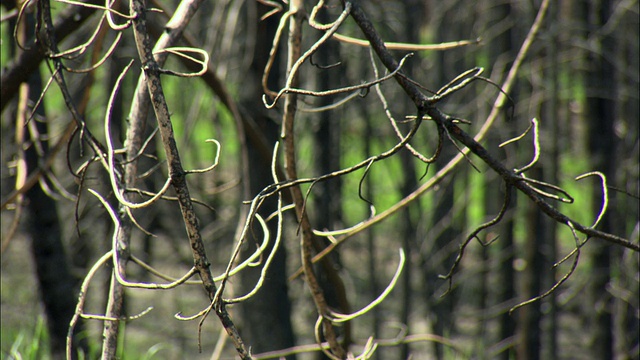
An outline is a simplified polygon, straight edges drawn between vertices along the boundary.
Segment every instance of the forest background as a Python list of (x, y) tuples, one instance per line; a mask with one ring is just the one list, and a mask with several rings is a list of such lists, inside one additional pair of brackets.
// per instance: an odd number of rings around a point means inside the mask
[[(346, 357), (349, 352), (364, 358), (638, 359), (640, 355), (639, 162), (639, 2), (626, 0), (508, 1), (391, 1), (341, 2), (167, 1), (95, 3), (2, 1), (2, 98), (2, 249), (1, 358), (120, 358), (124, 359), (295, 358)], [(313, 267), (310, 257), (327, 252)]]

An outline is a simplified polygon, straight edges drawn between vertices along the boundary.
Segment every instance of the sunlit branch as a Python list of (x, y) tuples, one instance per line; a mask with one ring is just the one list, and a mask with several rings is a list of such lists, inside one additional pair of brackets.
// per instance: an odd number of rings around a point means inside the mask
[(107, 321), (129, 321), (136, 320), (142, 317), (150, 312), (154, 308), (151, 306), (141, 312), (135, 315), (119, 317), (120, 318), (111, 317), (103, 315), (89, 314), (84, 313), (80, 315), (82, 318), (87, 319)]
[(388, 285), (382, 293), (374, 300), (366, 306), (360, 310), (356, 312), (349, 314), (340, 314), (334, 311), (330, 312), (330, 316), (331, 321), (338, 323), (352, 320), (367, 313), (376, 306), (386, 299), (390, 292), (394, 289), (397, 282), (404, 267), (405, 261), (405, 255), (403, 249), (399, 249), (399, 253), (400, 257), (399, 263), (395, 273), (392, 279)]
[(208, 167), (203, 169), (188, 170), (184, 170), (186, 174), (199, 173), (204, 173), (209, 172), (216, 168), (219, 162), (220, 153), (221, 149), (221, 145), (217, 140), (213, 139), (208, 139), (204, 142), (211, 143), (217, 144), (216, 145), (216, 154), (214, 158), (214, 163)]
[(88, 288), (93, 278), (101, 266), (107, 263), (112, 257), (113, 252), (109, 251), (103, 255), (100, 259), (96, 261), (85, 277), (81, 285), (77, 303), (76, 304), (76, 308), (74, 314), (71, 319), (67, 335), (66, 348), (66, 353), (67, 359), (73, 359), (72, 355), (73, 333), (80, 317), (83, 312)]
[[(426, 157), (419, 152), (409, 143), (406, 144), (406, 148), (411, 152), (411, 154), (423, 162), (428, 164), (434, 162), (439, 155), (442, 148), (443, 140), (442, 142), (443, 132), (443, 128), (438, 127), (438, 143), (433, 156), (429, 158)], [(374, 86), (374, 87), (381, 102), (386, 115), (390, 122), (398, 138), (402, 139), (402, 135), (390, 110), (386, 98), (383, 93), (379, 84)], [(373, 68), (375, 77), (379, 76), (377, 67), (374, 60), (373, 52), (370, 49), (370, 56), (372, 68)]]
[[(198, 64), (202, 67), (199, 71), (192, 73), (188, 73), (178, 72), (166, 69), (158, 69), (163, 74), (181, 77), (198, 77), (202, 75), (208, 71), (209, 56), (208, 52), (202, 49), (187, 47), (169, 47), (154, 51), (153, 54), (156, 55), (164, 53), (170, 53), (178, 56)], [(202, 60), (196, 58), (192, 56), (187, 55), (188, 52), (191, 52), (199, 54), (203, 56)]]
[(358, 85), (354, 85), (336, 89), (321, 91), (313, 91), (291, 87), (293, 88), (286, 87), (280, 90), (271, 104), (267, 103), (267, 99), (266, 95), (263, 95), (263, 102), (266, 108), (270, 109), (274, 107), (282, 96), (286, 94), (296, 94), (319, 97), (332, 95), (364, 89), (367, 89), (375, 85), (383, 82), (394, 77), (400, 70), (406, 59), (413, 54), (407, 54), (400, 62), (398, 67), (393, 71), (387, 75), (372, 81)]
[[(386, 48), (390, 50), (420, 51), (426, 51), (430, 50), (439, 51), (447, 50), (481, 43), (481, 38), (474, 40), (463, 40), (451, 42), (446, 42), (438, 44), (414, 44), (408, 43), (386, 42), (384, 43)], [(332, 36), (337, 40), (346, 43), (359, 46), (369, 47), (370, 43), (368, 41), (336, 33)]]
[(190, 278), (193, 274), (191, 270), (181, 278), (171, 283), (167, 284), (132, 282), (125, 279), (124, 274), (121, 274), (118, 266), (119, 258), (117, 247), (117, 235), (121, 227), (120, 221), (114, 211), (101, 195), (92, 189), (87, 190), (96, 197), (101, 203), (110, 216), (115, 227), (112, 238), (112, 251), (111, 249), (114, 265), (114, 273), (117, 280), (122, 286), (133, 288), (152, 289), (165, 290), (174, 288), (180, 285)]
[(133, 203), (124, 198), (123, 193), (119, 188), (118, 183), (121, 179), (116, 179), (117, 176), (114, 165), (114, 154), (112, 142), (110, 134), (110, 124), (111, 114), (116, 95), (120, 87), (122, 80), (133, 63), (132, 59), (127, 66), (123, 70), (117, 79), (110, 96), (106, 111), (104, 124), (107, 149), (108, 172), (111, 184), (114, 194), (120, 203), (129, 208), (133, 208), (133, 209), (146, 207), (154, 202), (167, 191), (171, 183), (171, 179), (167, 178), (161, 190), (148, 200), (141, 203)]
[(574, 272), (577, 267), (580, 255), (580, 249), (581, 245), (577, 234), (571, 222), (567, 222), (566, 226), (567, 225), (571, 231), (573, 236), (576, 243), (576, 247), (571, 254), (575, 253), (576, 255), (572, 264), (568, 272), (559, 280), (548, 290), (544, 293), (528, 300), (520, 303), (516, 305), (509, 310), (509, 315), (519, 308), (543, 299), (548, 296), (552, 293), (566, 281)]
[(597, 171), (595, 172), (590, 172), (582, 175), (575, 178), (576, 181), (581, 180), (589, 176), (596, 176), (600, 177), (602, 185), (602, 205), (599, 213), (596, 219), (591, 227), (594, 228), (599, 224), (607, 210), (609, 198), (608, 197), (608, 191), (607, 186), (606, 177), (602, 172)]

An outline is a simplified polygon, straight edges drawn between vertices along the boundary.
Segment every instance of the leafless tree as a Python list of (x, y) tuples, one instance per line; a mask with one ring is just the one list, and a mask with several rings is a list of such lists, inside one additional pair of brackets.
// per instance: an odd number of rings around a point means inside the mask
[[(439, 336), (409, 334), (402, 331), (394, 339), (380, 339), (375, 330), (363, 341), (353, 335), (351, 326), (387, 299), (411, 261), (412, 233), (416, 225), (407, 220), (402, 248), (386, 250), (386, 256), (397, 255), (397, 265), (387, 285), (364, 307), (354, 311), (345, 292), (348, 287), (331, 254), (358, 235), (401, 212), (410, 221), (408, 206), (435, 189), (456, 169), (478, 170), (480, 164), (496, 175), (494, 197), (501, 196), (501, 206), (491, 218), (465, 234), (442, 233), (441, 244), (450, 236), (463, 236), (441, 277), (450, 292), (471, 242), (476, 239), (484, 248), (494, 242), (481, 240), (480, 234), (491, 230), (512, 212), (512, 198), (521, 193), (534, 208), (534, 214), (563, 226), (575, 245), (554, 264), (571, 263), (567, 272), (510, 309), (509, 313), (550, 296), (575, 273), (584, 246), (596, 242), (608, 248), (640, 249), (637, 239), (626, 239), (610, 226), (606, 232), (597, 228), (609, 207), (607, 176), (597, 171), (576, 176), (576, 181), (593, 176), (601, 181), (601, 206), (592, 224), (571, 219), (556, 203), (573, 203), (573, 197), (559, 185), (537, 179), (536, 164), (546, 150), (541, 144), (539, 120), (532, 116), (527, 131), (499, 144), (483, 141), (496, 127), (497, 118), (513, 116), (513, 102), (509, 94), (549, 11), (550, 0), (544, 0), (508, 68), (506, 79), (498, 83), (484, 76), (481, 66), (461, 71), (438, 88), (408, 71), (414, 51), (442, 51), (478, 46), (480, 39), (464, 39), (438, 44), (419, 44), (416, 35), (408, 43), (384, 42), (378, 25), (370, 20), (372, 4), (359, 1), (318, 1), (311, 7), (300, 0), (284, 2), (259, 0), (261, 19), (278, 20), (267, 58), (249, 63), (264, 66), (260, 79), (253, 77), (253, 89), (262, 86), (262, 110), (239, 104), (220, 77), (212, 57), (186, 30), (204, 3), (199, 0), (183, 0), (171, 11), (160, 3), (131, 0), (127, 8), (117, 1), (104, 3), (57, 0), (63, 10), (55, 12), (49, 0), (15, 4), (16, 29), (27, 24), (31, 13), (35, 13), (32, 38), (14, 35), (19, 50), (2, 76), (2, 108), (17, 98), (15, 131), (28, 127), (47, 92), (57, 85), (70, 120), (62, 138), (40, 154), (39, 165), (16, 177), (16, 188), (2, 198), (3, 211), (13, 205), (17, 220), (27, 191), (54, 179), (54, 162), (65, 147), (81, 146), (80, 162), (68, 161), (68, 170), (76, 180), (75, 212), (83, 201), (100, 204), (112, 223), (109, 248), (85, 273), (66, 339), (66, 358), (76, 358), (78, 349), (76, 326), (82, 318), (102, 323), (102, 359), (116, 359), (121, 324), (126, 321), (143, 321), (151, 308), (130, 316), (124, 308), (125, 295), (133, 289), (156, 291), (183, 289), (188, 284), (201, 286), (206, 296), (195, 314), (175, 314), (175, 321), (198, 320), (197, 337), (211, 337), (204, 325), (212, 311), (241, 359), (293, 356), (300, 352), (320, 352), (332, 359), (371, 358), (379, 347), (429, 340), (462, 352), (456, 344)], [(228, 308), (251, 300), (268, 283), (275, 265), (284, 277), (285, 261), (280, 255), (287, 239), (295, 239), (299, 266), (290, 278), (302, 277), (314, 308), (315, 324), (304, 324), (314, 337), (314, 343), (255, 354)], [(350, 121), (346, 112), (336, 112), (365, 97), (374, 102), (387, 121), (386, 147), (349, 164), (321, 167), (318, 175), (301, 165), (301, 137), (310, 133), (301, 113), (343, 114), (331, 122), (344, 126)], [(188, 170), (168, 99), (167, 78), (192, 82), (202, 77), (232, 121), (237, 139), (208, 138), (204, 141), (212, 147), (209, 166)], [(137, 254), (134, 233), (151, 234), (139, 219), (166, 201), (179, 209), (185, 241), (177, 246), (190, 250), (192, 266), (180, 276), (170, 276), (150, 265)], [(219, 164), (236, 162), (239, 185), (230, 226), (236, 231), (220, 232), (214, 243), (204, 235), (197, 207), (213, 208), (198, 185), (208, 177), (219, 176)], [(311, 215), (317, 190), (330, 191), (324, 184), (361, 175), (358, 188), (344, 188), (367, 204), (371, 214), (358, 223), (339, 228), (339, 220), (319, 221)], [(97, 74), (124, 52), (126, 40), (135, 45), (135, 56), (121, 69), (109, 94), (99, 126), (87, 120), (86, 107), (77, 101), (77, 83), (68, 79), (79, 73)], [(362, 188), (377, 186), (365, 180), (377, 164), (402, 156), (408, 170), (403, 198), (379, 213)], [(311, 80), (329, 64), (318, 64), (319, 52), (331, 43), (369, 53), (369, 59), (335, 66), (361, 70), (368, 80), (339, 87)], [(497, 95), (478, 132), (464, 131), (470, 123), (443, 104), (480, 85), (497, 89)], [(104, 311), (99, 315), (86, 312), (87, 294), (99, 271), (108, 266), (110, 283)], [(125, 122), (114, 118), (115, 103), (126, 79), (139, 71)], [(52, 74), (36, 98), (23, 86), (42, 60), (46, 62)], [(533, 158), (522, 165), (493, 155), (496, 150), (516, 144), (532, 149)], [(92, 34), (82, 44), (61, 50), (64, 38), (88, 28)], [(412, 163), (437, 167), (437, 172), (418, 183)], [(414, 113), (398, 115), (394, 102), (410, 102)], [(137, 280), (132, 265), (163, 281)], [(224, 155), (225, 147), (234, 141), (240, 144), (236, 159)], [(150, 186), (142, 181), (150, 174), (162, 174), (163, 184)], [(267, 134), (270, 118), (280, 124), (278, 140)], [(229, 282), (235, 275), (248, 272), (240, 291)], [(97, 173), (106, 178), (106, 186), (94, 186), (86, 179)], [(219, 358), (226, 338), (222, 336), (211, 357)], [(415, 140), (427, 132), (433, 141), (426, 147)], [(211, 264), (223, 261), (225, 270), (216, 277)], [(410, 293), (411, 277), (404, 278), (405, 298)], [(114, 121), (123, 126), (121, 138), (113, 132)], [(159, 27), (159, 12), (171, 17)], [(259, 100), (251, 89), (245, 103)], [(349, 28), (362, 36), (347, 36), (342, 30)], [(17, 163), (25, 162), (25, 154), (17, 150)], [(38, 136), (31, 136), (33, 150), (38, 148)], [(222, 246), (225, 237), (233, 239), (233, 246)], [(16, 137), (16, 148), (24, 146), (23, 137)], [(228, 41), (253, 41), (239, 36)], [(282, 66), (285, 76), (273, 76)], [(99, 45), (108, 38), (113, 45)], [(259, 162), (262, 177), (255, 173)], [(79, 25), (90, 18), (90, 25)], [(406, 346), (402, 356), (409, 356)]]

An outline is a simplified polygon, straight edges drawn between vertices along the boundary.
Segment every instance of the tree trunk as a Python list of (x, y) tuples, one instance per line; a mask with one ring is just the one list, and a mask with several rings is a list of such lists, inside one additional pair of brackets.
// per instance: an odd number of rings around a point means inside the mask
[[(614, 131), (616, 117), (615, 102), (616, 87), (615, 82), (615, 68), (607, 57), (615, 55), (615, 39), (608, 34), (597, 33), (607, 22), (611, 15), (611, 2), (607, 0), (602, 1), (587, 4), (588, 36), (595, 46), (587, 55), (587, 69), (586, 77), (587, 105), (586, 112), (588, 128), (588, 145), (594, 170), (601, 171), (607, 178), (608, 184), (615, 184), (616, 157), (615, 150), (616, 137)], [(611, 281), (611, 246), (595, 241), (589, 244), (589, 249), (592, 255), (591, 298), (590, 306), (591, 326), (590, 350), (594, 359), (614, 359), (612, 299), (608, 288)], [(610, 232), (615, 230), (615, 195), (611, 194), (608, 211), (599, 226), (600, 230)], [(602, 189), (598, 182), (594, 183), (592, 214), (598, 214), (602, 205)]]
[[(69, 261), (66, 255), (56, 200), (46, 194), (40, 185), (36, 184), (26, 192), (27, 225), (26, 229), (31, 238), (31, 250), (35, 264), (38, 283), (46, 317), (51, 348), (51, 354), (54, 359), (65, 359), (66, 339), (70, 321), (74, 313), (77, 297), (76, 280), (72, 275), (68, 265)], [(30, 145), (25, 149), (25, 157), (27, 168), (27, 177), (39, 169), (41, 159), (49, 154), (48, 140), (49, 134), (42, 104), (37, 110), (34, 118), (27, 123), (17, 124), (24, 127), (24, 138), (20, 141)], [(30, 74), (28, 83), (20, 85), (27, 88), (28, 103), (32, 104), (36, 103), (42, 91), (42, 86), (39, 71)], [(88, 353), (87, 341), (74, 337), (72, 356), (76, 357), (79, 350)], [(34, 28), (32, 24), (26, 27), (19, 26), (17, 34), (22, 44), (26, 43), (26, 39), (30, 37), (26, 32)], [(51, 186), (46, 178), (41, 180), (47, 187)], [(29, 116), (32, 109), (27, 107), (25, 116)], [(29, 15), (27, 21), (33, 23), (33, 15)], [(79, 323), (77, 329), (81, 331), (83, 323)]]
[[(262, 288), (255, 296), (240, 305), (243, 325), (241, 329), (242, 335), (253, 353), (257, 353), (293, 347), (295, 342), (290, 318), (291, 306), (288, 294), (285, 245), (282, 243), (277, 251)], [(277, 19), (273, 17), (258, 23), (257, 30), (254, 57), (249, 70), (247, 85), (242, 93), (242, 104), (246, 111), (242, 116), (248, 116), (256, 125), (270, 146), (277, 141), (279, 127), (274, 120), (265, 115), (265, 111), (261, 99), (262, 89), (260, 80), (265, 67), (273, 37), (277, 26)], [(264, 154), (248, 136), (244, 139), (247, 142), (250, 178), (243, 181), (249, 181), (251, 197), (273, 182), (270, 166), (270, 154)], [(240, 273), (242, 292), (246, 293), (252, 289), (258, 280), (262, 267), (249, 267)], [(264, 217), (276, 210), (275, 198), (271, 197), (263, 204), (261, 213)], [(249, 234), (248, 244), (245, 248), (245, 255), (255, 251), (255, 239)], [(273, 79), (279, 79), (279, 67), (276, 63), (271, 73)], [(272, 238), (276, 233), (276, 222), (272, 221), (268, 224)], [(268, 10), (264, 6), (251, 4), (248, 6), (258, 6), (259, 16)], [(256, 228), (250, 233), (261, 239), (262, 231)], [(273, 237), (264, 253), (269, 254), (273, 248)], [(287, 357), (287, 359), (295, 359), (295, 354)], [(278, 85), (271, 84), (272, 89)]]

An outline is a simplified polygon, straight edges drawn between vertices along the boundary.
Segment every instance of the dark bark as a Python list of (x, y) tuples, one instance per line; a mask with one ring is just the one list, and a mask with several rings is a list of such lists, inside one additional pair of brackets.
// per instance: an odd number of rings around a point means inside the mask
[[(499, 304), (513, 304), (516, 294), (515, 278), (513, 266), (514, 258), (514, 225), (513, 216), (507, 216), (497, 229), (499, 237), (495, 245), (498, 249), (497, 253), (501, 255), (498, 264), (498, 278), (495, 301)], [(514, 46), (512, 26), (496, 35), (494, 39), (489, 40), (487, 46), (489, 64), (499, 64), (498, 60), (505, 57), (513, 59), (517, 50)], [(486, 216), (495, 216), (501, 207), (505, 195), (504, 185), (498, 186), (494, 185), (501, 180), (485, 175), (485, 180), (487, 184), (484, 189), (485, 193), (485, 208)], [(510, 316), (506, 311), (498, 316), (498, 340), (510, 343), (509, 339), (513, 339), (516, 334), (515, 316)], [(498, 27), (504, 22), (508, 20), (512, 13), (512, 5), (507, 2), (499, 5), (491, 6), (487, 23), (487, 28)], [(505, 118), (506, 125), (501, 134), (499, 129), (488, 134), (487, 143), (499, 143), (501, 138), (506, 139), (515, 136), (517, 130), (513, 119)], [(498, 156), (504, 159), (514, 156), (517, 152), (514, 148), (520, 145), (515, 143), (512, 147), (505, 148), (506, 152), (500, 152)], [(506, 360), (513, 358), (515, 351), (510, 347), (499, 355), (501, 359)], [(517, 200), (517, 196), (512, 196), (507, 212), (512, 213)], [(506, 70), (510, 65), (511, 61), (507, 61), (504, 65)], [(507, 74), (503, 72), (503, 77)]]
[[(549, 17), (546, 28), (549, 39), (545, 46), (545, 70), (546, 98), (542, 105), (540, 124), (542, 136), (548, 139), (544, 150), (547, 155), (543, 159), (544, 181), (553, 184), (559, 184), (560, 153), (561, 139), (561, 125), (566, 123), (565, 119), (559, 115), (562, 102), (559, 93), (559, 82), (558, 78), (560, 69), (559, 54), (558, 55), (561, 17), (557, 2), (551, 2), (549, 8)], [(542, 359), (554, 359), (558, 357), (558, 321), (557, 317), (558, 309), (556, 301), (556, 292), (552, 292), (545, 300), (543, 304), (547, 309), (542, 326)], [(543, 284), (545, 290), (552, 287), (556, 280), (556, 269), (553, 265), (558, 255), (556, 233), (558, 225), (554, 222), (546, 222), (546, 235), (543, 240), (543, 254), (546, 260)]]
[[(243, 325), (241, 332), (254, 353), (282, 349), (294, 346), (295, 342), (290, 316), (291, 306), (288, 294), (286, 267), (286, 252), (284, 242), (277, 251), (262, 288), (255, 296), (241, 304)], [(257, 37), (253, 60), (249, 70), (242, 102), (244, 109), (243, 116), (248, 116), (271, 147), (277, 140), (279, 128), (276, 122), (267, 115), (261, 100), (262, 89), (260, 80), (266, 64), (270, 48), (277, 24), (277, 18), (272, 17), (264, 21), (260, 21), (257, 28)], [(250, 178), (250, 190), (253, 197), (273, 181), (270, 167), (269, 154), (265, 154), (247, 134), (247, 138)], [(241, 289), (246, 292), (252, 289), (259, 277), (261, 268), (247, 268), (241, 272)], [(266, 200), (261, 209), (261, 215), (267, 215), (276, 210), (275, 197)], [(255, 240), (251, 237), (245, 252), (252, 253), (255, 249)], [(276, 63), (272, 71), (272, 79), (279, 79), (279, 67)], [(268, 225), (272, 238), (276, 233), (276, 224), (274, 220)], [(268, 254), (271, 250), (273, 243), (273, 238), (264, 253)], [(255, 228), (255, 235), (261, 240), (262, 232)], [(265, 11), (265, 7), (257, 5), (261, 15)], [(295, 355), (290, 355), (286, 359), (295, 359)], [(272, 83), (272, 89), (277, 86)]]
[[(65, 247), (56, 201), (45, 193), (41, 185), (31, 186), (25, 194), (26, 200), (26, 231), (31, 239), (31, 251), (35, 265), (38, 285), (45, 314), (51, 348), (51, 354), (54, 359), (65, 359), (66, 338), (70, 321), (74, 313), (77, 296), (77, 281), (71, 273)], [(23, 126), (24, 139), (15, 139), (20, 144), (28, 144), (24, 152), (28, 176), (39, 170), (42, 161), (49, 153), (49, 134), (43, 104), (35, 112), (29, 124), (15, 124), (17, 119), (13, 119), (14, 126)], [(20, 82), (25, 82), (28, 87), (28, 104), (35, 104), (42, 91), (42, 81), (36, 66), (28, 72), (20, 74)], [(26, 25), (18, 26), (17, 35), (20, 42), (24, 44), (28, 38), (33, 37), (34, 15), (29, 13), (23, 20)], [(12, 84), (13, 93), (5, 95), (5, 79), (12, 79), (8, 70), (2, 77), (2, 106), (4, 107), (19, 90), (20, 83)], [(88, 353), (88, 346), (86, 340), (76, 337), (73, 342), (72, 356), (76, 358), (79, 351)], [(24, 59), (27, 52), (11, 49)], [(40, 180), (50, 188), (51, 184), (44, 178)], [(32, 107), (28, 106), (26, 110), (26, 116), (32, 112)], [(83, 322), (78, 324), (78, 331), (82, 331)], [(10, 28), (14, 28), (15, 24), (12, 20)]]
[[(618, 88), (616, 93), (617, 107), (620, 112), (616, 119), (618, 129), (625, 129), (617, 134), (619, 165), (616, 170), (618, 175), (618, 186), (627, 189), (634, 189), (633, 194), (638, 192), (640, 182), (637, 167), (640, 156), (639, 128), (640, 106), (637, 96), (640, 92), (640, 80), (636, 69), (640, 69), (640, 42), (639, 37), (640, 19), (637, 15), (638, 4), (635, 4), (635, 11), (626, 11), (622, 17), (620, 24), (614, 33), (616, 37), (617, 57), (616, 61), (618, 65), (616, 79)], [(615, 300), (616, 316), (616, 329), (614, 333), (616, 352), (621, 359), (640, 359), (640, 281), (635, 277), (636, 271), (640, 266), (640, 257), (636, 254), (632, 255), (625, 251), (620, 251), (614, 256), (621, 261), (615, 261), (616, 285), (628, 289), (633, 295), (629, 298), (617, 295)], [(617, 203), (620, 210), (619, 214), (626, 214), (618, 224), (627, 233), (632, 233), (637, 225), (640, 209), (637, 198), (623, 194), (617, 194)], [(631, 154), (630, 158), (624, 154)]]
[[(546, 217), (532, 204), (529, 205), (526, 228), (528, 229), (524, 247), (524, 257), (526, 265), (522, 275), (522, 299), (530, 299), (544, 292), (542, 283), (546, 269), (543, 251), (547, 226)], [(541, 358), (541, 324), (543, 316), (541, 310), (541, 301), (537, 301), (518, 310), (519, 314), (517, 344), (518, 359), (536, 360)], [(533, 178), (541, 180), (543, 172), (535, 169), (528, 174)]]
[[(52, 356), (56, 359), (61, 359), (65, 358), (66, 338), (70, 321), (75, 311), (75, 306), (77, 299), (76, 279), (72, 275), (69, 268), (69, 260), (65, 252), (63, 237), (56, 201), (45, 193), (41, 186), (34, 186), (26, 192), (27, 204), (27, 231), (31, 238), (31, 248), (35, 263), (40, 292), (46, 316), (50, 339)], [(31, 119), (39, 134), (39, 138), (29, 138), (24, 141), (32, 142), (25, 152), (28, 172), (30, 174), (37, 169), (42, 156), (37, 153), (35, 142), (39, 142), (46, 156), (48, 149), (47, 141), (43, 141), (48, 135), (47, 125), (44, 119)], [(34, 73), (29, 79), (31, 101), (36, 101), (41, 91), (41, 85), (38, 73)], [(78, 350), (88, 352), (87, 343), (80, 337), (75, 337), (72, 354), (76, 357)], [(77, 328), (78, 332), (83, 331), (80, 323)], [(42, 116), (44, 112), (40, 109), (38, 116)]]
[[(401, 231), (402, 246), (409, 261), (402, 274), (402, 298), (400, 319), (407, 327), (411, 328), (411, 314), (413, 310), (413, 291), (412, 287), (413, 269), (411, 262), (413, 251), (416, 247), (417, 229), (416, 219), (421, 219), (423, 215), (420, 206), (420, 201), (402, 209), (402, 214), (399, 218)], [(408, 43), (420, 43), (420, 35), (421, 25), (420, 21), (424, 19), (425, 8), (424, 1), (416, 0), (404, 1), (403, 13), (405, 18), (404, 37)], [(416, 168), (413, 155), (405, 147), (400, 153), (403, 177), (400, 192), (403, 197), (408, 195), (418, 187)], [(409, 344), (403, 344), (400, 349), (400, 359), (407, 359), (411, 357)], [(413, 75), (414, 64), (420, 64), (420, 59), (416, 56), (407, 66), (405, 70), (409, 76)], [(411, 104), (406, 107), (405, 113), (412, 113)]]
[[(319, 125), (314, 135), (317, 174), (325, 174), (340, 169), (342, 118), (342, 107), (334, 110), (319, 112)], [(315, 208), (314, 226), (320, 229), (337, 229), (341, 227), (342, 210), (340, 200), (342, 196), (342, 178), (337, 178), (318, 183), (314, 188)], [(344, 313), (349, 313), (349, 309), (339, 286), (335, 286), (330, 273), (323, 270), (324, 264), (318, 264), (315, 268), (316, 275), (324, 293), (328, 304)], [(326, 90), (345, 86), (344, 65), (325, 69), (316, 69), (319, 89)], [(328, 40), (314, 56), (314, 64), (316, 60), (320, 66), (327, 66), (341, 62), (340, 46), (336, 40)], [(346, 348), (351, 341), (350, 337), (351, 329), (350, 322), (345, 322), (341, 328), (335, 328), (340, 335), (345, 336), (343, 343)], [(334, 251), (326, 258), (337, 271), (342, 268), (341, 259), (338, 251)], [(318, 13), (318, 20), (322, 23), (328, 23), (335, 20), (335, 14), (329, 14), (326, 8)], [(338, 97), (329, 97), (318, 98), (318, 106), (327, 106), (337, 101)], [(329, 246), (329, 241), (323, 238), (315, 238), (324, 246)], [(326, 358), (325, 354), (318, 353), (319, 357)]]
[[(588, 145), (594, 170), (601, 171), (607, 178), (608, 183), (616, 184), (615, 172), (617, 164), (615, 153), (616, 139), (614, 128), (616, 119), (615, 100), (616, 89), (614, 65), (608, 58), (615, 54), (615, 39), (608, 34), (599, 34), (598, 30), (607, 22), (611, 15), (612, 5), (609, 0), (587, 4), (588, 31), (587, 36), (594, 41), (595, 47), (587, 53), (587, 68), (586, 79), (587, 103), (586, 114), (588, 126)], [(612, 251), (609, 245), (595, 242), (591, 244), (593, 272), (590, 285), (591, 299), (589, 311), (591, 316), (592, 330), (590, 341), (591, 354), (594, 359), (614, 359), (612, 298), (607, 289), (611, 280), (611, 263)], [(598, 227), (604, 231), (610, 232), (615, 231), (615, 195), (612, 195), (607, 213)], [(594, 214), (600, 213), (602, 190), (596, 181), (593, 192), (594, 202), (592, 208)]]
[[(431, 213), (432, 233), (428, 238), (433, 240), (432, 248), (424, 254), (427, 258), (422, 260), (427, 304), (430, 314), (433, 332), (439, 336), (450, 337), (455, 333), (454, 312), (457, 297), (456, 284), (445, 297), (440, 296), (447, 285), (438, 276), (448, 273), (456, 255), (460, 232), (457, 221), (454, 217), (454, 183), (455, 173), (451, 173), (434, 198), (435, 207)], [(447, 83), (465, 69), (464, 58), (461, 51), (439, 52), (435, 53), (436, 62), (432, 87), (437, 88)], [(442, 11), (437, 5), (432, 11), (440, 16), (434, 24), (435, 30), (435, 43), (444, 42), (465, 37), (463, 20), (453, 14), (453, 10)], [(445, 144), (435, 163), (436, 171), (445, 166), (456, 153), (457, 149), (445, 140)], [(436, 359), (444, 359), (444, 345), (434, 341), (433, 346)]]

